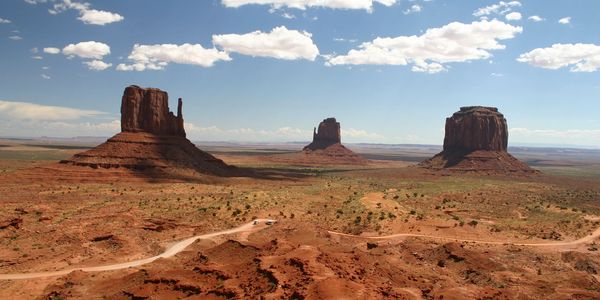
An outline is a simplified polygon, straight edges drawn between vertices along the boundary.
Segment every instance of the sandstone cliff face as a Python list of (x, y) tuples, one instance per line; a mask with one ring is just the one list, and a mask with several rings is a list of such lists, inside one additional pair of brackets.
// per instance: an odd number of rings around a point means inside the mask
[(182, 108), (182, 102), (179, 98), (177, 116), (175, 116), (169, 111), (168, 102), (168, 94), (160, 89), (150, 88), (143, 88), (133, 85), (126, 88), (122, 97), (121, 112), (121, 132), (145, 132), (160, 135), (186, 137), (183, 125)]
[(508, 133), (507, 122), (503, 115), (499, 113), (497, 108), (489, 107), (473, 106), (471, 107), (461, 107), (459, 112), (454, 113), (452, 117), (446, 119), (444, 146), (444, 151), (470, 152), (478, 150), (507, 151)]
[(316, 127), (314, 130), (313, 135), (313, 142), (303, 149), (317, 150), (315, 149), (324, 149), (332, 145), (341, 143), (341, 136), (340, 123), (334, 118), (327, 118), (320, 123), (318, 127), (318, 132)]
[(476, 106), (463, 107), (446, 120), (444, 144), (443, 151), (431, 158), (420, 163), (421, 167), (434, 170), (445, 170), (465, 172), (506, 173), (533, 173), (537, 172), (511, 155), (507, 152), (508, 136), (507, 121), (497, 108)]

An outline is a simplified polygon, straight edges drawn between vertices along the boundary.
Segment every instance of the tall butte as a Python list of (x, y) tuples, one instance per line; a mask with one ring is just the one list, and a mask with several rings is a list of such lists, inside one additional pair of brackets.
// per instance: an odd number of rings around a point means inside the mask
[(443, 151), (432, 158), (418, 164), (423, 168), (438, 170), (446, 169), (452, 171), (502, 173), (518, 172), (523, 173), (533, 173), (537, 172), (511, 155), (507, 152), (508, 138), (508, 130), (507, 121), (496, 107), (471, 106), (467, 107), (461, 107), (459, 111), (446, 119)]
[(317, 128), (314, 128), (313, 133), (313, 141), (308, 145), (303, 148), (302, 155), (304, 161), (308, 162), (321, 163), (325, 164), (329, 163), (336, 164), (365, 164), (369, 161), (355, 153), (341, 144), (341, 127), (339, 122), (337, 122), (335, 118), (327, 118), (322, 121)]
[(183, 99), (179, 98), (176, 116), (168, 109), (168, 94), (160, 89), (152, 88), (143, 88), (133, 85), (126, 88), (123, 94), (121, 105), (121, 132), (112, 137), (102, 144), (85, 152), (76, 154), (69, 159), (60, 162), (64, 165), (83, 166), (95, 169), (127, 169), (137, 171), (151, 171), (153, 175), (162, 175), (168, 176), (185, 171), (193, 171), (205, 174), (216, 175), (226, 175), (232, 168), (219, 159), (199, 149), (186, 138), (182, 111)]

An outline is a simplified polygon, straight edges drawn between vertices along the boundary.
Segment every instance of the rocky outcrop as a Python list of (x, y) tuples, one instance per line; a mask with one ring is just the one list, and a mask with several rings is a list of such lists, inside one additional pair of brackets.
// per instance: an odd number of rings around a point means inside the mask
[(152, 88), (143, 88), (133, 85), (126, 88), (122, 96), (121, 111), (121, 132), (145, 132), (158, 135), (177, 136), (186, 137), (183, 125), (182, 106), (182, 99), (179, 98), (178, 105), (177, 116), (173, 115), (169, 110), (168, 103), (168, 94), (160, 89)]
[(313, 134), (313, 139), (312, 143), (308, 145), (304, 148), (305, 150), (309, 149), (311, 150), (324, 149), (332, 145), (341, 143), (341, 134), (340, 123), (334, 118), (326, 118), (319, 124), (318, 129), (314, 127)]
[[(221, 160), (199, 149), (186, 138), (182, 114), (182, 102), (181, 97), (178, 102), (177, 117), (169, 110), (167, 93), (155, 88), (141, 88), (137, 86), (129, 86), (124, 91), (121, 104), (121, 133), (112, 137), (102, 144), (85, 152), (76, 154), (69, 159), (61, 161), (61, 164), (79, 167), (87, 167), (98, 170), (111, 170), (126, 169), (149, 174), (149, 177), (174, 176), (182, 177), (183, 172), (187, 177), (190, 172), (225, 176), (230, 175), (234, 168), (227, 165)], [(81, 170), (82, 174), (89, 171)]]
[(510, 172), (535, 173), (536, 171), (514, 157), (507, 152), (508, 138), (508, 130), (507, 121), (497, 108), (478, 106), (463, 107), (446, 120), (443, 151), (432, 158), (420, 163), (419, 166), (429, 169), (471, 172), (504, 173)]
[(498, 109), (493, 107), (472, 106), (470, 107), (463, 107), (451, 117), (446, 119), (444, 145), (444, 151), (456, 151), (467, 152), (479, 150), (507, 151), (508, 137), (508, 129), (506, 120), (502, 114), (498, 112)]

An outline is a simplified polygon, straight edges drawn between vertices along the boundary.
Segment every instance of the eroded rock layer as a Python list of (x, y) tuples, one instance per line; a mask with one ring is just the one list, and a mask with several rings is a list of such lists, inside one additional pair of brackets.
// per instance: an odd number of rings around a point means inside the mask
[(320, 123), (318, 127), (318, 132), (316, 127), (314, 128), (313, 135), (313, 139), (312, 143), (306, 146), (303, 150), (310, 150), (325, 149), (330, 146), (336, 144), (341, 144), (341, 130), (340, 123), (334, 118), (327, 118)]
[(121, 110), (122, 116), (121, 120), (122, 132), (109, 139), (104, 143), (90, 150), (77, 154), (66, 160), (61, 161), (62, 165), (108, 169), (127, 169), (139, 171), (158, 170), (165, 174), (185, 170), (214, 175), (227, 175), (233, 170), (221, 160), (199, 149), (186, 138), (183, 125), (182, 106), (182, 100), (179, 98), (177, 116), (169, 111), (167, 93), (158, 89), (152, 88), (143, 89), (137, 86), (130, 86), (125, 89), (122, 99)]
[(506, 120), (496, 107), (471, 106), (462, 108), (451, 117), (446, 119), (444, 144), (442, 152), (427, 160), (420, 163), (419, 166), (429, 169), (471, 172), (504, 173), (516, 172), (525, 173), (535, 173), (536, 171), (514, 157), (507, 152), (508, 138), (508, 128)]

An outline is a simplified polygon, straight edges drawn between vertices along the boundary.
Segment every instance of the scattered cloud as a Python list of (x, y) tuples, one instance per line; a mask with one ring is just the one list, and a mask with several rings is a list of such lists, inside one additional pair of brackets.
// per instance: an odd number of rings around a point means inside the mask
[(512, 12), (505, 15), (506, 20), (511, 21), (517, 21), (522, 19), (522, 15), (518, 12)]
[(34, 56), (32, 56), (32, 58), (37, 60), (41, 60), (44, 58), (42, 56), (36, 55)]
[[(310, 141), (313, 134), (312, 129), (308, 130), (291, 127), (282, 127), (272, 130), (265, 130), (249, 128), (223, 129), (216, 126), (208, 126), (204, 127), (191, 123), (185, 123), (186, 132), (190, 138), (197, 140), (208, 141), (240, 141), (269, 142), (276, 141), (280, 142), (285, 141)], [(387, 139), (379, 134), (357, 129), (350, 128), (346, 130), (342, 128), (342, 139), (347, 141), (358, 142), (380, 142)]]
[(403, 11), (403, 14), (408, 15), (408, 14), (417, 13), (422, 11), (422, 7), (420, 6), (421, 5), (415, 4)]
[(36, 47), (32, 48), (30, 50), (31, 53), (35, 54), (39, 52), (39, 49)]
[(295, 15), (285, 12), (281, 14), (281, 16), (287, 19), (294, 19), (296, 18)]
[[(70, 44), (62, 49), (62, 53), (70, 57), (77, 56), (81, 58), (97, 59), (101, 59), (106, 55), (110, 54), (110, 47), (106, 44), (100, 42), (90, 41), (85, 42), (81, 42), (76, 44)], [(52, 48), (46, 48), (43, 50), (47, 53), (52, 53), (52, 51), (56, 51)], [(46, 52), (46, 49), (52, 49), (51, 52)]]
[(560, 141), (560, 143), (578, 145), (592, 145), (596, 146), (600, 145), (600, 129), (571, 129), (565, 130), (543, 129), (515, 128), (510, 128), (509, 132), (513, 140), (530, 143), (541, 142), (546, 142), (550, 140)]
[(16, 102), (0, 100), (0, 114), (3, 118), (29, 120), (43, 120), (47, 121), (52, 120), (71, 120), (89, 117), (97, 117), (106, 113), (93, 110), (86, 110), (56, 106), (50, 106), (24, 102)]
[(7, 24), (11, 23), (11, 21), (7, 19), (1, 18), (0, 19), (0, 24)]
[(346, 42), (353, 43), (357, 42), (357, 39), (353, 39), (339, 38), (334, 38), (333, 40), (337, 42)]
[(517, 60), (531, 65), (536, 67), (555, 70), (572, 65), (570, 72), (592, 72), (600, 70), (600, 45), (590, 44), (579, 44), (555, 44), (547, 48), (538, 48), (526, 53), (520, 55)]
[(500, 73), (491, 73), (490, 76), (495, 77), (504, 77), (504, 74)]
[(94, 60), (92, 61), (84, 62), (85, 66), (86, 64), (90, 70), (99, 71), (101, 71), (107, 69), (113, 65), (110, 63), (105, 63), (104, 61), (98, 60)]
[(484, 7), (480, 8), (473, 12), (473, 16), (478, 17), (482, 17), (487, 16), (492, 14), (503, 15), (512, 12), (513, 8), (523, 6), (519, 1), (500, 1), (499, 3)]
[(560, 19), (559, 19), (558, 23), (563, 24), (570, 24), (571, 20), (571, 17), (565, 17)]
[(534, 22), (540, 22), (545, 20), (546, 19), (539, 16), (535, 15), (528, 17), (528, 19)]
[(50, 76), (45, 74), (41, 74), (41, 76), (42, 78), (48, 80), (52, 78)]
[(22, 37), (17, 35), (12, 35), (14, 36), (9, 36), (9, 39), (16, 41), (22, 40), (23, 39)]
[(47, 47), (43, 48), (43, 50), (44, 53), (53, 54), (58, 54), (62, 51), (58, 48), (50, 47)]
[(46, 0), (24, 0), (26, 3), (34, 5), (36, 4), (45, 3), (48, 1)]
[(220, 0), (225, 7), (236, 8), (247, 5), (269, 5), (273, 8), (278, 9), (285, 7), (290, 8), (304, 10), (308, 8), (319, 8), (317, 7), (334, 9), (355, 10), (361, 10), (372, 11), (375, 2), (385, 6), (391, 6), (398, 2), (397, 0)]
[(269, 33), (258, 31), (245, 34), (235, 34), (213, 35), (213, 43), (227, 52), (234, 52), (245, 55), (256, 57), (269, 57), (286, 60), (304, 59), (314, 61), (320, 52), (317, 47), (313, 42), (310, 33), (303, 31), (289, 30), (284, 26), (273, 28)]
[(186, 43), (181, 45), (170, 44), (142, 45), (136, 44), (128, 57), (132, 62), (131, 64), (119, 64), (116, 69), (120, 71), (133, 71), (156, 70), (162, 70), (170, 63), (196, 65), (203, 67), (212, 67), (216, 61), (230, 61), (231, 59), (227, 53), (214, 48), (205, 48), (199, 44), (190, 44)]
[(435, 73), (447, 70), (444, 63), (463, 62), (472, 60), (487, 59), (493, 56), (487, 51), (505, 49), (504, 45), (498, 43), (498, 40), (512, 39), (517, 33), (522, 32), (522, 27), (515, 26), (496, 20), (489, 21), (483, 20), (467, 24), (456, 22), (451, 23), (439, 28), (428, 29), (425, 33), (419, 36), (408, 36), (377, 38), (372, 41), (361, 44), (358, 49), (352, 49), (345, 55), (327, 57), (327, 65), (404, 65), (413, 64), (412, 71), (419, 72)]
[(83, 23), (93, 25), (104, 25), (124, 20), (124, 17), (116, 13), (101, 10), (91, 9), (91, 5), (88, 3), (84, 3), (74, 2), (70, 0), (62, 0), (54, 4), (52, 9), (48, 10), (52, 14), (58, 14), (63, 12), (67, 10), (77, 10), (79, 14), (78, 20), (82, 21)]

